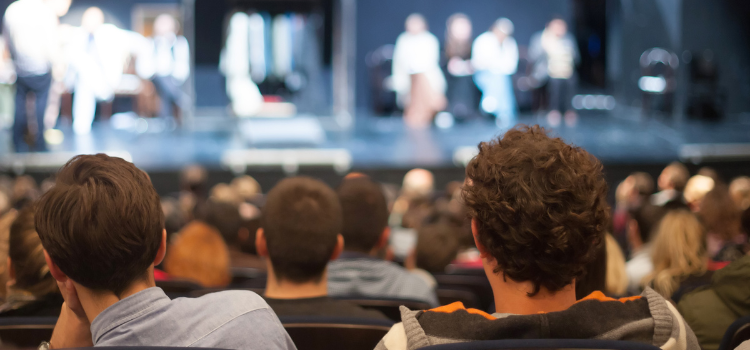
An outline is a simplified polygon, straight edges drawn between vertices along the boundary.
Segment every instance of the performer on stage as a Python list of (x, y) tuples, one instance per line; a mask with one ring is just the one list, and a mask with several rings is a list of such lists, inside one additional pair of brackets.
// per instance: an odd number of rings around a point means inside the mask
[(516, 41), (512, 36), (514, 29), (513, 23), (508, 18), (500, 18), (495, 22), (490, 30), (482, 34), (474, 41), (472, 53), (472, 63), (476, 72), (474, 78), (477, 85), (482, 92), (481, 108), (486, 112), (495, 115), (497, 126), (504, 128), (510, 128), (516, 120), (517, 110), (514, 92), (512, 76), (517, 70), (519, 53)]
[(476, 103), (477, 99), (477, 90), (472, 78), (474, 71), (471, 61), (472, 49), (472, 23), (468, 16), (462, 13), (456, 13), (449, 17), (446, 24), (446, 31), (444, 48), (445, 52), (443, 66), (446, 73), (447, 87), (448, 110), (456, 119), (463, 120), (469, 119), (477, 115)]
[(579, 51), (574, 37), (567, 31), (567, 24), (561, 17), (555, 17), (549, 22), (544, 30), (534, 35), (529, 48), (529, 57), (534, 63), (534, 77), (541, 81), (547, 80), (547, 86), (549, 98), (549, 106), (548, 121), (551, 126), (559, 126), (561, 121), (561, 111), (564, 111), (566, 125), (571, 126), (575, 125), (577, 117), (571, 106), (571, 102), (576, 86), (576, 78), (575, 67), (580, 59)]
[(406, 21), (406, 31), (399, 35), (395, 45), (393, 58), (392, 79), (393, 88), (397, 94), (398, 102), (404, 109), (404, 120), (408, 127), (421, 128), (429, 126), (435, 114), (445, 108), (446, 102), (445, 96), (446, 82), (439, 64), (440, 58), (440, 46), (437, 37), (429, 32), (426, 20), (419, 14), (411, 14)]

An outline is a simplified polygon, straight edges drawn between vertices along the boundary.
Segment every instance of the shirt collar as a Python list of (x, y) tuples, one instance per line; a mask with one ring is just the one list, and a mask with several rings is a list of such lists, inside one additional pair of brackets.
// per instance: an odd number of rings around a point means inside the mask
[(351, 251), (345, 251), (340, 254), (339, 259), (346, 259), (367, 260), (381, 260), (377, 258), (364, 253)]
[(147, 313), (150, 309), (162, 306), (171, 302), (171, 299), (165, 294), (161, 288), (155, 287), (151, 287), (136, 293), (123, 299), (108, 307), (95, 318), (91, 325), (91, 330), (93, 343), (96, 344), (105, 334), (127, 322), (135, 319)]

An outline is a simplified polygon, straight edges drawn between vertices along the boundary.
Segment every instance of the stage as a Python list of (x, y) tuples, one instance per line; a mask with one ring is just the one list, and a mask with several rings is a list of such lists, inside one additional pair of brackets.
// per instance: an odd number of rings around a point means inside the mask
[[(169, 121), (133, 119), (129, 125), (121, 120), (96, 122), (90, 136), (75, 136), (63, 120), (60, 124), (64, 137), (60, 144), (50, 146), (49, 154), (13, 154), (11, 150), (9, 130), (4, 130), (0, 147), (0, 171), (7, 173), (50, 173), (74, 154), (106, 152), (128, 158), (141, 168), (152, 173), (174, 173), (188, 164), (200, 164), (217, 173), (233, 174), (244, 173), (292, 174), (316, 171), (340, 176), (349, 171), (381, 172), (419, 167), (446, 170), (446, 177), (459, 177), (463, 166), (473, 155), (479, 142), (486, 141), (504, 132), (489, 119), (458, 123), (450, 129), (407, 130), (399, 117), (373, 117), (364, 115), (356, 118), (353, 127), (342, 128), (333, 117), (306, 117), (287, 119), (241, 121), (224, 116), (198, 116), (184, 126), (172, 129)], [(595, 112), (583, 111), (575, 127), (562, 126), (549, 129), (551, 133), (587, 150), (600, 159), (608, 169), (620, 168), (624, 170), (634, 168), (656, 171), (665, 164), (678, 159), (688, 163), (709, 164), (728, 169), (728, 177), (745, 170), (750, 154), (750, 121), (739, 118), (718, 123), (689, 120), (679, 123), (662, 118), (644, 119), (620, 112)], [(545, 118), (537, 115), (524, 115), (519, 118), (518, 123), (547, 125)]]

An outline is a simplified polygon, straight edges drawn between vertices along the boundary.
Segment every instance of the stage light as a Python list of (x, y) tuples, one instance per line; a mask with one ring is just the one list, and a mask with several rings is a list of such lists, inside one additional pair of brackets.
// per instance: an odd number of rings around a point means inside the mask
[(606, 96), (605, 101), (605, 109), (609, 110), (613, 110), (614, 109), (616, 105), (616, 101), (614, 97), (612, 96)]
[(441, 112), (436, 115), (435, 120), (435, 125), (439, 128), (444, 129), (448, 129), (454, 126), (455, 122), (454, 116), (451, 113), (447, 112)]
[(638, 85), (641, 90), (645, 92), (658, 93), (662, 93), (665, 91), (667, 84), (666, 79), (662, 76), (644, 76), (639, 79)]
[(583, 109), (583, 99), (584, 99), (583, 95), (575, 95), (572, 100), (572, 107), (578, 110)]
[(596, 108), (601, 110), (602, 109), (606, 109), (606, 102), (607, 96), (603, 95), (597, 95), (596, 98)]
[(592, 95), (586, 95), (583, 100), (583, 107), (588, 110), (595, 109), (596, 107), (596, 99), (597, 98)]

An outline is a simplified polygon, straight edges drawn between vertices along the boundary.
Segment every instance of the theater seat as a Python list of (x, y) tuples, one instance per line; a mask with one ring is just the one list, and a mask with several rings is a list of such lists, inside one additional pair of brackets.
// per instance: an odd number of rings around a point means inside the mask
[(366, 309), (371, 309), (379, 311), (392, 320), (399, 323), (401, 320), (400, 306), (405, 306), (411, 310), (424, 310), (433, 308), (430, 305), (424, 302), (404, 299), (390, 299), (368, 298), (337, 298), (335, 299), (344, 300), (360, 306)]
[(733, 350), (745, 341), (750, 340), (750, 315), (741, 318), (732, 323), (725, 333), (718, 350)]
[(299, 350), (347, 349), (352, 350), (372, 350), (390, 329), (393, 323), (385, 320), (339, 317), (309, 316), (283, 316), (279, 319)]
[(477, 296), (479, 304), (479, 309), (486, 311), (494, 301), (494, 295), (489, 281), (485, 275), (480, 276), (476, 275), (439, 274), (438, 274), (435, 274), (434, 277), (438, 284), (438, 289), (467, 289), (471, 291)]
[(43, 341), (50, 339), (55, 325), (57, 321), (57, 317), (10, 317), (6, 318), (0, 318), (0, 348), (11, 348), (15, 347), (22, 348), (35, 348)]
[(190, 281), (180, 280), (171, 280), (167, 281), (156, 281), (156, 286), (162, 289), (169, 298), (173, 299), (181, 297), (189, 297), (192, 292), (202, 289), (204, 289), (202, 286)]
[(451, 304), (455, 302), (460, 302), (467, 308), (481, 308), (477, 297), (472, 291), (462, 288), (452, 288), (448, 289), (444, 288), (438, 288), (436, 291), (439, 302), (442, 305), (447, 305)]
[(511, 340), (492, 340), (450, 344), (435, 345), (420, 348), (423, 350), (484, 350), (507, 349), (602, 349), (625, 350), (659, 350), (659, 348), (649, 344), (635, 342), (625, 341), (593, 340), (581, 339), (513, 339)]

